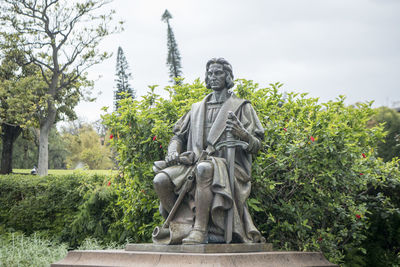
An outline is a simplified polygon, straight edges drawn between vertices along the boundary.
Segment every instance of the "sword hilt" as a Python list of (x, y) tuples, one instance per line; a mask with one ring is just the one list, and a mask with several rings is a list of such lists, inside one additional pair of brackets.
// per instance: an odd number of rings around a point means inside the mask
[(224, 147), (229, 147), (227, 148), (236, 147), (241, 147), (243, 149), (247, 149), (247, 148), (249, 144), (243, 141), (239, 140), (225, 140), (227, 141), (222, 141), (217, 144), (216, 144), (215, 148), (216, 150), (220, 150)]
[(224, 147), (231, 148), (236, 147), (240, 147), (245, 150), (248, 146), (249, 144), (246, 142), (239, 140), (236, 139), (231, 131), (226, 131), (226, 140), (224, 141), (222, 141), (215, 145), (215, 149), (219, 151), (220, 150)]

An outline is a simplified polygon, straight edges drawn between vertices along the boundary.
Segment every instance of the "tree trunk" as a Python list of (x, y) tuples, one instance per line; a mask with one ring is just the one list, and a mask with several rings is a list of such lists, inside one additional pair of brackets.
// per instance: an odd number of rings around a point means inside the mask
[(22, 128), (18, 126), (15, 126), (3, 123), (2, 126), (2, 153), (0, 170), (0, 174), (8, 174), (12, 172), (12, 161), (13, 149), (13, 145), (15, 141), (21, 133), (22, 132)]
[(54, 124), (56, 114), (56, 110), (54, 106), (52, 106), (48, 108), (48, 116), (44, 118), (43, 119), (43, 124), (42, 122), (40, 126), (39, 141), (39, 148), (38, 169), (38, 174), (41, 176), (46, 176), (48, 173), (48, 143), (49, 133), (51, 129), (51, 128)]
[(24, 160), (23, 165), (25, 169), (26, 169), (32, 166), (28, 166), (29, 163), (28, 158), (28, 151), (29, 147), (27, 142), (25, 145), (24, 143), (24, 151), (23, 162)]

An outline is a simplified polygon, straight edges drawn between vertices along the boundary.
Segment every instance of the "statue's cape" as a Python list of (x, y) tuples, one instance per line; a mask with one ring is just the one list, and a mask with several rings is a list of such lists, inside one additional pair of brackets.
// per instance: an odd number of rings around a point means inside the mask
[(218, 141), (223, 133), (225, 129), (229, 111), (236, 113), (242, 105), (248, 103), (249, 101), (242, 99), (238, 98), (232, 94), (225, 102), (222, 106), (210, 130), (208, 137), (206, 141), (207, 142), (206, 146), (203, 145), (204, 139), (204, 124), (205, 120), (206, 104), (209, 100), (212, 94), (210, 94), (203, 99), (203, 100), (192, 105), (190, 123), (191, 131), (188, 144), (188, 150), (194, 151), (198, 157), (205, 146), (206, 147), (210, 145), (214, 146)]

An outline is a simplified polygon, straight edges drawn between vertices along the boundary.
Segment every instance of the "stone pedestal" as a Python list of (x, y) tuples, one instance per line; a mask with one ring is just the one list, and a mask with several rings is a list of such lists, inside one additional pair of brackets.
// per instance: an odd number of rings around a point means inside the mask
[(169, 266), (173, 267), (194, 266), (227, 266), (266, 267), (315, 266), (338, 266), (328, 262), (320, 252), (284, 252), (272, 251), (272, 244), (217, 244), (195, 245), (178, 245), (172, 246), (148, 244), (128, 244), (125, 250), (70, 251), (64, 259), (50, 266), (55, 267), (78, 266), (155, 266)]
[(268, 252), (272, 251), (272, 244), (268, 243), (260, 244), (261, 243), (247, 244), (239, 243), (241, 244), (210, 244), (188, 245), (168, 245), (146, 244), (128, 244), (125, 249), (127, 251), (136, 251), (159, 252), (182, 253), (237, 253), (260, 252)]

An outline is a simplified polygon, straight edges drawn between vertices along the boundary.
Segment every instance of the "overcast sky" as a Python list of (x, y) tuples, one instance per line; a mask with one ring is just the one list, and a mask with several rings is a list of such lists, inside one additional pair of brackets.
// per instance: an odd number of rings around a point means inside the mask
[(167, 8), (174, 18), (170, 20), (182, 59), (183, 75), (186, 81), (191, 82), (198, 77), (204, 80), (205, 66), (207, 60), (213, 57), (224, 57), (232, 64), (235, 78), (251, 79), (263, 86), (280, 81), (284, 84), (284, 91), (308, 92), (310, 96), (320, 98), (322, 102), (333, 100), (340, 95), (346, 95), (348, 104), (363, 101), (375, 101), (374, 106), (393, 106), (396, 100), (400, 107), (400, 0), (282, 0), (278, 1), (262, 0), (129, 0), (115, 0), (107, 7), (116, 9), (116, 18), (125, 21), (125, 31), (107, 38), (102, 44), (102, 48), (114, 53), (113, 57), (89, 70), (90, 78), (96, 78), (95, 90), (101, 93), (93, 103), (81, 103), (76, 109), (78, 116), (90, 122), (100, 118), (101, 107), (109, 106), (112, 110), (115, 73), (116, 55), (118, 45), (122, 47), (127, 58), (133, 77), (131, 83), (139, 96), (146, 94), (149, 85), (159, 84), (157, 93), (162, 94), (162, 88), (169, 84), (168, 69), (166, 65), (167, 47), (167, 26), (160, 18)]

